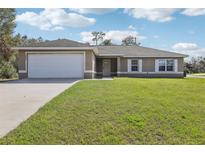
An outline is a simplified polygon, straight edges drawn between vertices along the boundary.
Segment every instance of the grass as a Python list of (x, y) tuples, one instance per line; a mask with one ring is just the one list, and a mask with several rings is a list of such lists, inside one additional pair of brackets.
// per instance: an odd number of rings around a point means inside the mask
[(85, 80), (78, 83), (55, 98), (44, 106), (35, 114), (6, 136), (0, 140), (0, 144), (205, 144), (205, 79), (197, 79), (193, 78), (183, 79), (146, 79), (124, 78), (117, 78), (111, 81), (93, 80)]
[(191, 75), (200, 76), (205, 76), (205, 73), (194, 73)]

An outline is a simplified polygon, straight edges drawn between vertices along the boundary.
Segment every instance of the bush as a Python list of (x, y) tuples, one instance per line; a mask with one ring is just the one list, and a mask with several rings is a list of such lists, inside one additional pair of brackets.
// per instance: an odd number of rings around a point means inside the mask
[(17, 78), (18, 77), (18, 73), (17, 75), (16, 70), (14, 66), (11, 62), (3, 60), (1, 60), (0, 65), (0, 78), (5, 79), (13, 78)]
[(188, 76), (187, 75), (187, 71), (184, 71), (184, 77)]

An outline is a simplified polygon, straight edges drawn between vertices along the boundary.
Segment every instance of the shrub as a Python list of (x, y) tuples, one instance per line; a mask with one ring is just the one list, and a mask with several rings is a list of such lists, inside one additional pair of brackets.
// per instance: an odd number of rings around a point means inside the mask
[(13, 78), (17, 78), (18, 77), (18, 73), (17, 75), (16, 70), (13, 64), (9, 61), (1, 60), (0, 65), (0, 78), (5, 79)]

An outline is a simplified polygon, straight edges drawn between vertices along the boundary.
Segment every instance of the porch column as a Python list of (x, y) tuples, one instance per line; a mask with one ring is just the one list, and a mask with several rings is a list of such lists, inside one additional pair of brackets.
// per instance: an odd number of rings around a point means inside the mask
[(118, 77), (120, 72), (121, 72), (120, 68), (121, 66), (120, 57), (117, 57), (117, 75)]

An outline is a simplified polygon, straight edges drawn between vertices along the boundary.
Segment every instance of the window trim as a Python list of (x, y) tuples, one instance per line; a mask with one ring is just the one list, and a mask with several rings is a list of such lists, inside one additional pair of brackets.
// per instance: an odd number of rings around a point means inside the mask
[[(127, 72), (135, 73), (142, 72), (142, 59), (134, 58), (136, 59), (127, 59)], [(136, 71), (132, 71), (132, 60), (137, 60), (138, 62), (138, 70)]]
[[(166, 69), (165, 67), (166, 72), (175, 72), (175, 67), (176, 63), (175, 65), (175, 59), (166, 59)], [(168, 64), (168, 60), (172, 60), (173, 62), (173, 70), (171, 71), (167, 71)]]
[[(167, 66), (166, 63), (166, 59), (158, 59), (158, 71), (161, 72), (166, 72), (166, 66)], [(159, 69), (160, 65), (160, 60), (163, 61), (165, 69), (164, 71), (162, 71)]]
[[(131, 59), (131, 63), (130, 68), (131, 72), (139, 72), (139, 59)], [(137, 66), (137, 71), (132, 71), (132, 66)], [(132, 65), (132, 61), (135, 60), (137, 61), (137, 64), (136, 65)]]
[[(158, 68), (158, 72), (175, 72), (175, 67), (176, 63), (175, 65), (175, 59), (158, 59)], [(168, 67), (167, 62), (167, 60), (173, 60), (173, 70), (171, 71), (167, 71), (167, 65)], [(159, 65), (160, 61), (159, 63), (160, 60), (164, 60), (165, 62), (165, 71), (160, 71), (159, 69)]]

